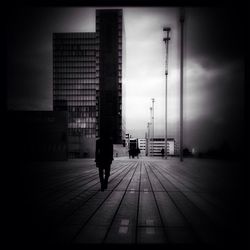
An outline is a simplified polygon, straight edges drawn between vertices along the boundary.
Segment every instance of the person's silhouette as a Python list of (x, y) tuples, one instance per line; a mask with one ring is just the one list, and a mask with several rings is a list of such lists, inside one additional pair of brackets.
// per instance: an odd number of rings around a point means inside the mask
[(141, 149), (137, 148), (136, 151), (137, 158), (139, 158), (140, 150)]
[(162, 158), (164, 158), (165, 152), (163, 147), (161, 150), (161, 154)]
[[(99, 175), (101, 186), (101, 191), (105, 191), (103, 190), (106, 189), (108, 184), (108, 179), (110, 175), (110, 170), (111, 164), (113, 160), (113, 146), (112, 139), (110, 138), (104, 137), (96, 140), (96, 150), (95, 157), (96, 167), (98, 167), (99, 171)], [(105, 172), (105, 177), (104, 174), (104, 170)]]

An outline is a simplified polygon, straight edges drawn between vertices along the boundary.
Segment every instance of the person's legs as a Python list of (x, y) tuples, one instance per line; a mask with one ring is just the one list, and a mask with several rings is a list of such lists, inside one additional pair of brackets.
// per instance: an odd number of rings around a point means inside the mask
[(104, 189), (104, 181), (103, 172), (103, 168), (99, 167), (99, 177), (101, 185), (101, 191), (105, 190)]
[(105, 167), (105, 173), (104, 188), (106, 189), (108, 184), (108, 180), (110, 175), (110, 164), (107, 164)]

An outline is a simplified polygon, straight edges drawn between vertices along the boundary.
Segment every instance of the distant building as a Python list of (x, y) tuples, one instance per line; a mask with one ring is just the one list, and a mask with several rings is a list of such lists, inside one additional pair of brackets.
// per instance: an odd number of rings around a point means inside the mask
[(128, 149), (129, 143), (130, 135), (131, 134), (127, 133), (125, 135), (125, 145)]
[(142, 138), (140, 139), (138, 139), (138, 148), (139, 146), (141, 156), (145, 156), (146, 154), (146, 139)]
[[(161, 156), (161, 150), (164, 149), (165, 151), (165, 138), (150, 138), (150, 141), (148, 145), (146, 145), (146, 148), (150, 147), (149, 148), (149, 156)], [(167, 145), (167, 152), (169, 156), (173, 156), (177, 155), (177, 146), (174, 138), (168, 138)], [(147, 153), (146, 154), (147, 156)]]
[[(175, 155), (176, 155), (176, 151), (177, 151), (175, 140), (172, 138), (168, 138), (168, 144), (167, 142), (168, 150), (168, 155), (172, 156)], [(164, 141), (165, 143), (165, 140)]]
[(128, 144), (129, 148), (134, 148), (132, 149), (138, 148), (138, 139), (136, 138), (132, 138), (132, 136), (129, 140), (129, 146)]
[(122, 108), (122, 47), (123, 21), (122, 10), (112, 9), (113, 10), (106, 9), (102, 10), (96, 10), (96, 32), (88, 33), (53, 33), (53, 107), (55, 111), (66, 110), (68, 115), (68, 137), (69, 157), (73, 158), (84, 157), (94, 157), (96, 137), (106, 135), (113, 138), (113, 144), (123, 144), (125, 138)]
[(16, 158), (18, 160), (67, 160), (68, 154), (67, 131), (67, 113), (64, 111), (9, 111), (7, 114), (9, 134), (8, 140), (10, 144), (8, 146), (11, 153), (11, 157)]

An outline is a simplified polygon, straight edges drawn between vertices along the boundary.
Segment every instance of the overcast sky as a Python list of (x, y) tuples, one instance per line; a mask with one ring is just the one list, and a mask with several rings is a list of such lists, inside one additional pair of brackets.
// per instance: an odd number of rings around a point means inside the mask
[[(184, 105), (184, 145), (199, 150), (205, 150), (209, 148), (218, 146), (225, 141), (232, 144), (239, 143), (243, 135), (242, 130), (244, 102), (244, 62), (243, 58), (244, 50), (244, 32), (239, 13), (228, 12), (223, 9), (205, 8), (186, 8), (185, 35)], [(125, 111), (127, 132), (131, 133), (134, 137), (144, 137), (150, 117), (151, 98), (155, 98), (155, 136), (164, 136), (165, 108), (165, 77), (164, 73), (165, 53), (165, 46), (162, 40), (164, 36), (162, 29), (165, 25), (171, 27), (169, 50), (168, 101), (168, 134), (178, 141), (179, 131), (179, 33), (178, 8), (151, 8), (124, 8), (124, 17), (126, 42), (123, 83), (124, 83), (126, 107)], [(52, 110), (52, 32), (95, 32), (95, 8), (62, 8), (15, 9), (9, 16), (7, 37), (8, 45), (8, 105), (10, 109), (41, 110)]]

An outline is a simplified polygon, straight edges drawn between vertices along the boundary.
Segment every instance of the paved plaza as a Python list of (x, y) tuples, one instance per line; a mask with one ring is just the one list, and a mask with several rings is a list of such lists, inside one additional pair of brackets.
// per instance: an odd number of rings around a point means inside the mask
[[(167, 160), (159, 158), (145, 158), (133, 159), (125, 158), (115, 158), (112, 165), (111, 173), (107, 190), (101, 192), (97, 168), (93, 159), (80, 159), (57, 162), (30, 163), (24, 176), (18, 176), (25, 179), (24, 188), (18, 191), (26, 198), (20, 198), (19, 211), (25, 206), (25, 212), (17, 215), (21, 217), (21, 223), (27, 223), (28, 233), (32, 232), (33, 242), (64, 244), (97, 244), (101, 243), (124, 244), (157, 244), (224, 245), (240, 234), (242, 222), (238, 214), (239, 208), (238, 186), (240, 182), (236, 173), (237, 163), (214, 160), (196, 159), (186, 159), (181, 163), (178, 158), (171, 158)], [(29, 242), (31, 236), (27, 235), (23, 241)], [(15, 230), (24, 230), (20, 225)]]

